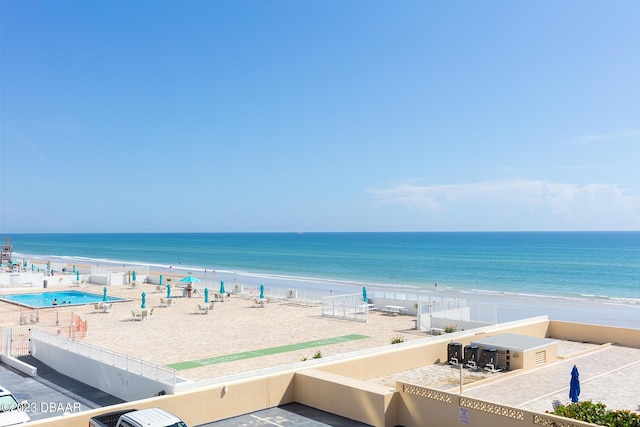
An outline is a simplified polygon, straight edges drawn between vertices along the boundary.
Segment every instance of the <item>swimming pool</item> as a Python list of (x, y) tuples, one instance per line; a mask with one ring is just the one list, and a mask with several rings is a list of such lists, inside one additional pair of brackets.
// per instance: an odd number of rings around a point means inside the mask
[[(72, 291), (56, 291), (35, 293), (15, 294), (1, 295), (0, 300), (11, 303), (20, 305), (31, 308), (37, 308), (54, 307), (54, 299), (58, 306), (78, 305), (95, 304), (93, 303), (103, 302), (103, 295), (71, 290)], [(107, 302), (111, 302), (128, 301), (128, 299), (122, 298), (107, 296)]]

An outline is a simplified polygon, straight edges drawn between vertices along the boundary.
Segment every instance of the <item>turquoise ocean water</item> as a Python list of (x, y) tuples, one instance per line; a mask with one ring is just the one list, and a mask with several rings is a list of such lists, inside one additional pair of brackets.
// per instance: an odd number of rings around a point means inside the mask
[(302, 280), (329, 279), (334, 283), (359, 286), (363, 284), (402, 288), (411, 287), (447, 289), (486, 295), (493, 293), (585, 299), (640, 304), (640, 232), (445, 232), (437, 233), (274, 233), (80, 234), (10, 234), (16, 258), (37, 257), (95, 264), (149, 265), (155, 268), (193, 271), (197, 275), (209, 271), (246, 273), (261, 282), (270, 277), (296, 277)]

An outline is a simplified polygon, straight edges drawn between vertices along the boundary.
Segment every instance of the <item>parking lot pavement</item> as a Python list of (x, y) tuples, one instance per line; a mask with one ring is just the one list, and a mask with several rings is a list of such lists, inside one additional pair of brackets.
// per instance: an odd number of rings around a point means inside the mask
[(31, 357), (19, 359), (38, 368), (38, 376), (33, 378), (18, 371), (0, 362), (0, 385), (11, 391), (19, 402), (28, 401), (25, 408), (32, 420), (44, 419), (69, 413), (73, 413), (115, 404), (123, 402), (122, 400), (87, 385), (79, 382), (61, 374)]
[(267, 426), (276, 427), (280, 426), (285, 427), (293, 426), (302, 427), (365, 427), (368, 425), (345, 418), (316, 409), (296, 403), (292, 403), (278, 407), (267, 409), (244, 415), (201, 425), (197, 427), (252, 427)]

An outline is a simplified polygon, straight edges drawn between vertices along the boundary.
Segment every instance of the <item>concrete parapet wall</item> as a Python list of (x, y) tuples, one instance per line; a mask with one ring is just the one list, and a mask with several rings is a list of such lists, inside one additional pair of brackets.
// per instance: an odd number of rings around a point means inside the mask
[(390, 425), (394, 425), (397, 418), (397, 402), (394, 398), (395, 391), (383, 386), (365, 382), (317, 370), (312, 369), (295, 374), (296, 402), (370, 425), (377, 427), (384, 427)]
[(549, 325), (547, 333), (549, 337), (574, 341), (580, 341), (600, 344), (611, 343), (636, 348), (640, 348), (640, 329), (636, 329), (608, 326), (584, 324), (578, 323), (558, 321), (552, 321)]
[(180, 417), (190, 426), (194, 426), (209, 422), (228, 418), (268, 408), (295, 402), (294, 377), (293, 371), (281, 374), (242, 381), (217, 384), (173, 395), (168, 395), (130, 402), (94, 410), (32, 422), (30, 425), (44, 427), (86, 427), (90, 418), (99, 414), (116, 410), (131, 408), (144, 409), (155, 407), (160, 407)]
[(398, 413), (397, 424), (406, 427), (458, 427), (462, 425), (505, 427), (520, 426), (518, 427), (560, 425), (568, 427), (592, 426), (593, 424), (568, 419), (548, 414), (544, 414), (470, 398), (461, 395), (428, 388), (408, 383), (398, 382), (396, 386), (398, 393)]

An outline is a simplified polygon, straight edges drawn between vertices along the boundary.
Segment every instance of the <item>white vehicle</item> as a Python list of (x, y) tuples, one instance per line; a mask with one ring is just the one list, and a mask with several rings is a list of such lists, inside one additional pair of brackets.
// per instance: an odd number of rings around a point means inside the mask
[(24, 411), (26, 402), (18, 403), (12, 393), (0, 385), (0, 426), (11, 426), (28, 422), (30, 421), (30, 416)]
[(137, 410), (133, 409), (116, 411), (92, 417), (89, 422), (89, 427), (188, 427), (181, 419), (170, 413), (159, 408), (149, 408), (151, 409)]

